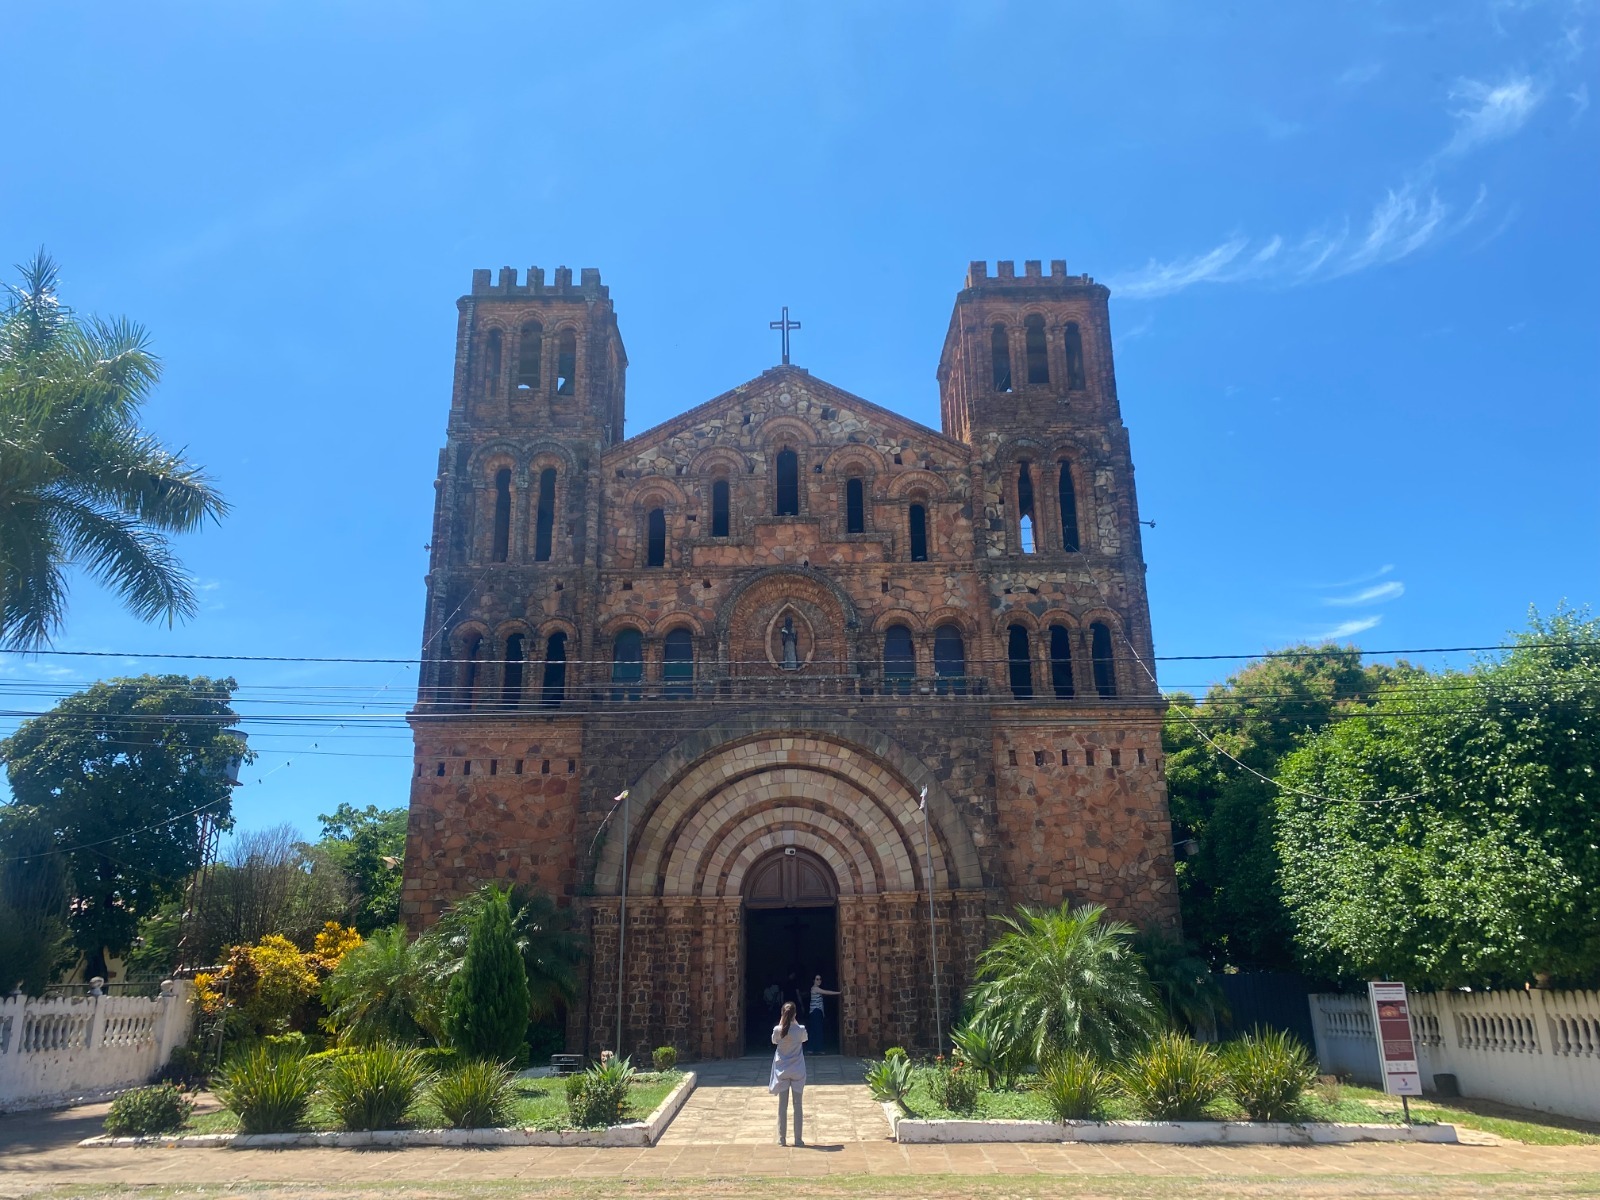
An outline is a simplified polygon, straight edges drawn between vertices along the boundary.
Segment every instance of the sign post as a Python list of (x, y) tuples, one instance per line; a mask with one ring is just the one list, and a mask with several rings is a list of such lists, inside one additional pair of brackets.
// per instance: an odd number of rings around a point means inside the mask
[(1383, 1090), (1388, 1094), (1401, 1096), (1406, 1123), (1410, 1125), (1409, 1096), (1422, 1094), (1418, 1057), (1411, 1025), (1406, 988), (1404, 982), (1385, 982), (1373, 981), (1368, 983), (1374, 1030), (1378, 1044)]

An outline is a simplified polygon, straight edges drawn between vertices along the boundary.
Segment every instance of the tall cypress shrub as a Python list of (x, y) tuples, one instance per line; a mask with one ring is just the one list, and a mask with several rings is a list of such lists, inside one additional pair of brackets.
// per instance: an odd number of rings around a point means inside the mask
[(449, 985), (444, 1014), (445, 1031), (455, 1049), (473, 1057), (521, 1062), (524, 1052), (524, 1039), (528, 1024), (529, 992), (525, 966), (513, 933), (508, 892), (493, 887), (470, 933), (463, 962)]

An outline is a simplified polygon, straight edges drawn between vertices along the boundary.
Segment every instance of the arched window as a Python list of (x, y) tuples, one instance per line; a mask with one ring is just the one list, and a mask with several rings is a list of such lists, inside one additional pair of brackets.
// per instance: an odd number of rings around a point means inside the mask
[(660, 508), (654, 508), (649, 511), (647, 518), (647, 544), (646, 567), (661, 567), (665, 565), (666, 553), (666, 522), (664, 510)]
[(1066, 326), (1064, 336), (1068, 391), (1083, 391), (1086, 387), (1082, 338), (1080, 328), (1077, 322), (1069, 322)]
[(1033, 695), (1031, 653), (1029, 632), (1025, 625), (1013, 624), (1008, 629), (1008, 662), (1009, 684), (1013, 697), (1017, 699), (1031, 699)]
[(520, 707), (524, 678), (524, 638), (522, 634), (511, 634), (506, 641), (503, 661), (502, 678), (502, 704), (506, 707)]
[(494, 481), (494, 502), (491, 556), (494, 562), (507, 562), (509, 551), (511, 508), (511, 472), (509, 468), (501, 468), (496, 473)]
[(1059, 624), (1050, 626), (1050, 669), (1052, 690), (1057, 698), (1064, 699), (1074, 698), (1075, 692), (1071, 652), (1071, 631), (1067, 628)]
[(611, 677), (613, 685), (611, 700), (638, 700), (640, 693), (638, 685), (643, 678), (642, 636), (637, 629), (625, 629), (618, 632), (613, 639), (613, 661)]
[(910, 559), (914, 562), (924, 562), (928, 560), (927, 537), (927, 518), (925, 505), (914, 503), (909, 508)]
[(558, 340), (556, 394), (563, 396), (571, 396), (575, 394), (576, 350), (576, 335), (570, 330), (564, 330)]
[(902, 624), (895, 624), (886, 629), (883, 656), (883, 665), (886, 693), (909, 695), (916, 670), (915, 653), (910, 629)]
[(1115, 665), (1110, 631), (1103, 622), (1094, 622), (1091, 627), (1091, 651), (1093, 674), (1096, 690), (1100, 698), (1114, 698), (1116, 694)]
[(934, 668), (938, 693), (964, 695), (966, 691), (966, 668), (963, 637), (959, 628), (952, 624), (944, 624), (936, 630), (934, 642)]
[(690, 695), (693, 689), (694, 669), (693, 636), (690, 629), (678, 628), (667, 633), (663, 643), (662, 678), (666, 695)]
[(730, 485), (728, 479), (716, 479), (712, 485), (712, 496), (711, 537), (728, 537), (730, 529)]
[(535, 545), (534, 561), (549, 561), (552, 556), (553, 529), (557, 472), (554, 468), (546, 468), (540, 472), (536, 516)]
[(543, 326), (537, 321), (530, 321), (523, 325), (519, 334), (517, 379), (515, 384), (519, 390), (537, 390), (540, 385), (542, 354)]
[(1036, 552), (1035, 526), (1035, 502), (1030, 463), (1023, 460), (1019, 465), (1017, 484), (1019, 523), (1019, 542), (1021, 553), (1032, 554)]
[(458, 705), (469, 708), (475, 705), (484, 648), (482, 635), (472, 632), (461, 644), (461, 661), (457, 663), (457, 677), (460, 681), (456, 697)]
[(779, 450), (776, 460), (775, 515), (799, 515), (799, 485), (798, 454), (792, 449)]
[(498, 328), (489, 330), (485, 343), (484, 385), (486, 393), (492, 394), (497, 391), (502, 364), (502, 355), (503, 335)]
[(540, 700), (541, 705), (551, 707), (560, 705), (564, 699), (567, 660), (566, 649), (568, 635), (564, 632), (554, 632), (547, 639)]
[(1012, 391), (1010, 353), (1006, 328), (1003, 324), (997, 323), (991, 329), (991, 344), (993, 379), (993, 389), (998, 392), (1008, 392)]
[(1030, 385), (1049, 384), (1049, 375), (1047, 345), (1044, 318), (1036, 314), (1026, 318), (1025, 325), (1027, 380)]
[(863, 533), (865, 529), (864, 481), (860, 478), (854, 476), (846, 481), (846, 533)]
[(1058, 499), (1061, 522), (1062, 543), (1064, 551), (1077, 552), (1080, 548), (1077, 505), (1070, 464), (1064, 459), (1059, 464)]

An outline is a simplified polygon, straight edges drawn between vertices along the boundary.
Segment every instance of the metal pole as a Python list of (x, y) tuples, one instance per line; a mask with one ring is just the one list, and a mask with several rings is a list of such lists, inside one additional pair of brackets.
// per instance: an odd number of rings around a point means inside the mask
[(929, 901), (930, 943), (933, 974), (936, 1017), (936, 1053), (943, 1053), (942, 1014), (942, 1004), (935, 914), (933, 862), (931, 848), (931, 817), (927, 808), (927, 789), (923, 788), (921, 798), (921, 806), (923, 813)]
[(625, 789), (620, 796), (623, 802), (622, 841), (617, 980), (616, 1056), (622, 1058), (623, 1031), (623, 1011), (625, 980), (624, 968), (626, 923), (626, 906), (628, 887), (628, 851), (631, 828), (630, 817), (629, 792)]

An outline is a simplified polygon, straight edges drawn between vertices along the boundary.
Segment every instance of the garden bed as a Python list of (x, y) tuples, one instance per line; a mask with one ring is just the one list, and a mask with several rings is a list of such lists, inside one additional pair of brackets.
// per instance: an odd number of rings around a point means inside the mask
[(902, 1115), (898, 1105), (891, 1102), (884, 1105), (896, 1141), (903, 1144), (990, 1143), (994, 1142), (1095, 1143), (1124, 1142), (1183, 1144), (1330, 1144), (1360, 1142), (1405, 1142), (1456, 1143), (1455, 1126), (1442, 1124), (1364, 1124), (1309, 1121), (1304, 1123), (1230, 1121), (1222, 1120), (1161, 1122), (1149, 1121), (1055, 1121), (989, 1118), (919, 1118)]
[(516, 1125), (501, 1128), (473, 1129), (428, 1128), (428, 1122), (437, 1116), (422, 1108), (413, 1128), (361, 1132), (314, 1127), (326, 1121), (326, 1115), (312, 1108), (312, 1129), (292, 1133), (240, 1134), (233, 1114), (224, 1110), (195, 1114), (183, 1133), (142, 1137), (93, 1137), (78, 1143), (86, 1147), (157, 1146), (199, 1148), (268, 1149), (315, 1147), (367, 1148), (425, 1146), (551, 1146), (640, 1147), (653, 1145), (695, 1088), (695, 1073), (668, 1072), (642, 1075), (629, 1092), (629, 1110), (637, 1119), (604, 1128), (582, 1129), (565, 1128), (567, 1113), (562, 1079), (517, 1079)]

